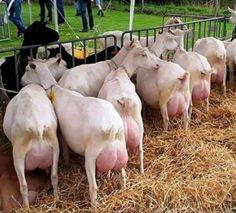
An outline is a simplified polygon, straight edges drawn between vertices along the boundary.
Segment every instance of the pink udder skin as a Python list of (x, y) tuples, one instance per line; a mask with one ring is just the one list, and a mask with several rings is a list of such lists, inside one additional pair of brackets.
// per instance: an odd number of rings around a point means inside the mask
[(213, 73), (211, 75), (211, 82), (217, 83), (219, 84), (223, 83), (225, 74), (226, 72), (226, 67), (224, 63), (217, 63), (212, 67)]
[(167, 105), (168, 116), (170, 117), (177, 116), (181, 116), (183, 114), (186, 107), (184, 95), (179, 92), (176, 92), (174, 95), (169, 101)]
[(28, 172), (37, 168), (42, 169), (46, 169), (52, 166), (53, 158), (53, 154), (51, 146), (46, 142), (33, 141), (32, 144), (31, 150), (26, 154), (25, 163), (25, 168)]
[(128, 154), (126, 149), (121, 146), (120, 141), (117, 140), (112, 142), (106, 147), (102, 151), (98, 156), (96, 160), (96, 164), (97, 174), (98, 177), (103, 173), (110, 171), (108, 170), (116, 169), (120, 169), (125, 167), (127, 163), (128, 159)]
[(124, 120), (125, 131), (126, 145), (130, 153), (135, 154), (137, 152), (140, 142), (141, 137), (141, 133), (137, 123), (131, 116), (127, 116)]
[(201, 80), (193, 89), (192, 94), (192, 100), (195, 101), (199, 101), (204, 100), (208, 98), (209, 98), (210, 94), (210, 84), (209, 82), (205, 80)]

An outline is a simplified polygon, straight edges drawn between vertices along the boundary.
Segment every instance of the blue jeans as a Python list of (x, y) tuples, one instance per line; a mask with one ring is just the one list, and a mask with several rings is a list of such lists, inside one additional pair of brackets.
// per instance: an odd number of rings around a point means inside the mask
[(80, 11), (79, 6), (79, 1), (75, 1), (74, 4), (77, 12), (78, 11), (79, 12)]
[(103, 1), (101, 0), (96, 0), (95, 3), (96, 1), (96, 6), (104, 4), (103, 3)]
[(23, 0), (15, 0), (10, 9), (9, 14), (10, 12), (9, 19), (9, 20), (13, 22), (16, 26), (18, 29), (18, 33), (24, 33), (25, 29), (21, 15), (21, 7)]
[(90, 0), (78, 0), (78, 2), (80, 10), (82, 21), (84, 31), (85, 30), (89, 29), (88, 28), (88, 24), (86, 14), (86, 10), (88, 11), (89, 25), (90, 29), (92, 29), (94, 25), (93, 17), (92, 13), (91, 2)]
[(58, 23), (61, 24), (59, 23), (64, 23), (65, 21), (64, 8), (64, 4), (63, 0), (59, 0), (55, 1), (57, 2), (57, 8), (58, 12), (57, 10), (58, 18)]

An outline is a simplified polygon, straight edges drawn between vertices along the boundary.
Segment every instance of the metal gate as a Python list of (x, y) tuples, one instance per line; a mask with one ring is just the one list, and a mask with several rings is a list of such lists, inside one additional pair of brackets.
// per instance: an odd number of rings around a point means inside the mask
[[(228, 20), (224, 17), (220, 17), (208, 18), (206, 17), (205, 19), (188, 22), (180, 24), (161, 26), (154, 28), (142, 29), (130, 31), (126, 31), (122, 33), (121, 39), (121, 43), (123, 46), (123, 40), (125, 35), (130, 37), (130, 41), (135, 34), (139, 40), (142, 36), (146, 38), (146, 46), (148, 46), (148, 40), (149, 36), (153, 36), (154, 41), (156, 40), (156, 36), (159, 31), (163, 31), (163, 29), (173, 27), (177, 28), (178, 27), (182, 27), (185, 25), (190, 29), (192, 29), (192, 33), (187, 35), (184, 42), (186, 49), (192, 48), (196, 40), (199, 38), (212, 36), (221, 39), (225, 39), (227, 36), (226, 25)], [(105, 35), (107, 36), (92, 37), (94, 38), (78, 39), (69, 41), (61, 42), (56, 42), (49, 45), (57, 45), (61, 48), (64, 44), (71, 44), (72, 51), (72, 55), (74, 58), (74, 49), (79, 46), (83, 50), (84, 56), (85, 56), (88, 49), (95, 54), (95, 58), (96, 60), (96, 55), (99, 51), (99, 39), (104, 39), (106, 47), (106, 41), (110, 38), (112, 38), (115, 46), (117, 42), (117, 38), (113, 35)], [(25, 47), (0, 50), (0, 55), (13, 55), (16, 65), (18, 59), (17, 55), (21, 49), (29, 49), (32, 57), (32, 49), (36, 47), (42, 47), (39, 45), (35, 45), (33, 46), (29, 46)], [(16, 84), (19, 91), (20, 80), (17, 76)], [(19, 67), (15, 66), (15, 75), (19, 76), (18, 72), (18, 68)], [(45, 49), (45, 56), (47, 57), (48, 53)], [(86, 56), (84, 58), (84, 63), (86, 63)], [(75, 64), (73, 59), (73, 61), (73, 67)], [(43, 46), (47, 49), (48, 46)]]
[(188, 22), (179, 24), (169, 25), (152, 28), (135, 30), (131, 31), (127, 31), (123, 32), (121, 39), (122, 46), (123, 44), (124, 38), (128, 35), (131, 40), (134, 36), (134, 35), (138, 37), (140, 41), (141, 37), (146, 39), (146, 46), (148, 46), (149, 37), (152, 36), (155, 42), (157, 35), (158, 32), (162, 32), (165, 29), (174, 28), (178, 28), (176, 27), (182, 28), (186, 25), (188, 29), (191, 29), (191, 33), (188, 33), (184, 40), (184, 44), (186, 49), (193, 48), (194, 44), (198, 38), (209, 37), (211, 36), (222, 40), (228, 38), (226, 29), (227, 19), (224, 17), (217, 17), (211, 18), (205, 17), (205, 19)]

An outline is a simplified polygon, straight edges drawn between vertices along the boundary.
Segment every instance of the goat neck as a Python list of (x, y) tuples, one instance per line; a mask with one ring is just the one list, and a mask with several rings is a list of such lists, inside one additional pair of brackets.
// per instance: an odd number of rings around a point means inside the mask
[(134, 74), (136, 72), (134, 71), (138, 68), (132, 65), (134, 64), (130, 63), (121, 63), (123, 64), (119, 67), (123, 68), (121, 69), (126, 72), (126, 73), (129, 77), (130, 79)]
[(117, 66), (116, 67), (116, 68), (119, 67), (122, 62), (125, 58), (128, 53), (129, 50), (125, 47), (122, 47), (119, 51), (112, 59), (112, 63)]
[(48, 89), (53, 87), (53, 86), (57, 84), (56, 80), (55, 79), (51, 73), (49, 69), (45, 63), (39, 62), (38, 63), (36, 62), (32, 62), (31, 68), (33, 67), (35, 70), (35, 64), (36, 64), (36, 68), (35, 73), (36, 71), (39, 77), (40, 83), (44, 89), (48, 90)]
[(130, 79), (133, 75), (134, 74), (134, 70), (128, 69), (123, 65), (124, 66), (119, 67), (116, 71), (116, 73), (121, 73), (123, 75), (127, 75)]
[(151, 45), (150, 51), (154, 53), (157, 57), (160, 57), (165, 50), (165, 45), (163, 41), (162, 40), (161, 36), (157, 36), (156, 40), (152, 46)]

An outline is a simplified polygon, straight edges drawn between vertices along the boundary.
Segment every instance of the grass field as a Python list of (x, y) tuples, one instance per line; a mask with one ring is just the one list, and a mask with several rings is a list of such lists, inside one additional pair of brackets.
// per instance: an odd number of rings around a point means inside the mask
[[(95, 26), (95, 30), (87, 33), (81, 33), (78, 31), (82, 29), (81, 21), (81, 17), (75, 16), (75, 9), (73, 5), (66, 5), (65, 8), (66, 24), (59, 26), (60, 41), (65, 41), (75, 39), (77, 35), (79, 38), (92, 37), (107, 31), (114, 30), (128, 30), (129, 22), (129, 14), (127, 5), (118, 5), (115, 1), (105, 12), (105, 17), (101, 17), (97, 16), (97, 8), (94, 7), (93, 10)], [(148, 14), (141, 13), (137, 7), (134, 19), (134, 29), (140, 29), (161, 26), (163, 22), (162, 16), (161, 15), (167, 12), (169, 13), (173, 13), (197, 15), (208, 15), (212, 14), (213, 10), (208, 8), (208, 11), (206, 8), (197, 6), (193, 7), (188, 6), (184, 7), (174, 7), (174, 5), (164, 6), (152, 5), (148, 5), (145, 7), (147, 13), (153, 13), (148, 15)], [(4, 48), (20, 47), (23, 39), (16, 36), (17, 33), (16, 28), (10, 21), (10, 41), (0, 41), (0, 50)], [(30, 24), (29, 17), (28, 6), (26, 2), (24, 2), (22, 11), (23, 15), (23, 19), (26, 27)], [(39, 20), (39, 3), (33, 3), (32, 6), (33, 21)], [(230, 22), (227, 26), (227, 31), (229, 35), (232, 30), (233, 26)], [(222, 10), (220, 15), (227, 14), (226, 10)], [(120, 10), (112, 10), (117, 7)], [(183, 21), (191, 21), (190, 19), (186, 19)], [(54, 27), (51, 23), (49, 26)]]

